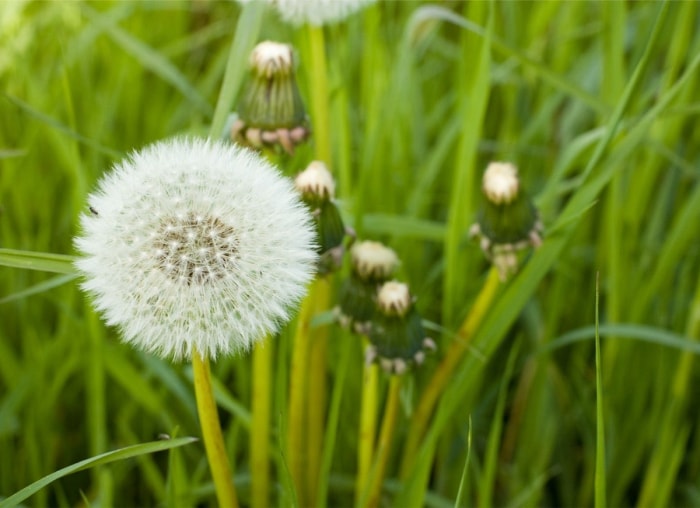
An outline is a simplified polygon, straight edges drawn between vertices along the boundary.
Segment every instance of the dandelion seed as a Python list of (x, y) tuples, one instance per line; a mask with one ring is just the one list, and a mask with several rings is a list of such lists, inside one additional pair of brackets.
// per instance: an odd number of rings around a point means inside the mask
[(313, 276), (316, 260), (313, 223), (305, 206), (299, 200), (291, 182), (279, 174), (269, 163), (245, 148), (197, 139), (179, 139), (155, 143), (116, 165), (89, 198), (90, 206), (100, 211), (99, 215), (84, 214), (81, 218), (83, 234), (74, 241), (83, 256), (76, 262), (85, 277), (82, 287), (94, 297), (95, 305), (109, 324), (120, 327), (124, 341), (146, 351), (171, 359), (190, 359), (195, 351), (207, 359), (246, 349), (288, 319), (291, 307), (299, 301)]

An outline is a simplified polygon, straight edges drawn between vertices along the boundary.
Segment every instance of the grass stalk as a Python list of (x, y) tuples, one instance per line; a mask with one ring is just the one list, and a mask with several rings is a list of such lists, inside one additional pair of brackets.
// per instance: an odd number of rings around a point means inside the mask
[(382, 487), (386, 471), (400, 405), (400, 394), (402, 377), (396, 374), (390, 378), (387, 399), (385, 405), (381, 429), (377, 446), (375, 459), (370, 480), (369, 489), (366, 506), (368, 508), (376, 508), (380, 503)]
[(401, 477), (405, 479), (411, 471), (416, 453), (437, 402), (448, 383), (452, 374), (463, 356), (468, 349), (475, 332), (483, 320), (500, 288), (500, 278), (496, 269), (492, 268), (489, 272), (485, 282), (470, 311), (439, 365), (422, 394), (416, 409), (412, 417), (401, 466)]
[(594, 488), (595, 500), (594, 504), (596, 508), (605, 508), (607, 496), (606, 477), (605, 442), (605, 432), (603, 398), (602, 367), (600, 347), (599, 324), (599, 276), (597, 273), (596, 280), (595, 309), (595, 355), (596, 377), (596, 452), (595, 481)]
[(227, 456), (212, 387), (209, 360), (195, 351), (192, 358), (195, 391), (198, 411), (206, 452), (214, 483), (219, 506), (234, 508), (238, 507), (238, 503), (232, 476), (231, 467)]
[[(89, 338), (90, 344), (87, 373), (88, 377), (87, 389), (88, 399), (88, 419), (90, 430), (90, 450), (92, 455), (98, 455), (107, 451), (107, 419), (105, 393), (106, 375), (104, 361), (104, 338), (96, 314), (90, 309), (85, 309), (90, 329)], [(113, 482), (110, 469), (102, 468), (92, 469), (93, 482), (97, 487), (99, 494), (99, 500), (101, 504), (110, 505), (112, 501)]]
[(327, 506), (327, 501), (330, 479), (331, 467), (338, 435), (340, 416), (340, 408), (345, 386), (345, 382), (350, 365), (353, 361), (351, 353), (354, 338), (346, 335), (341, 337), (342, 343), (338, 358), (338, 363), (335, 369), (335, 376), (329, 408), (328, 421), (325, 430), (323, 452), (319, 474), (318, 489), (316, 497), (316, 506), (323, 508)]

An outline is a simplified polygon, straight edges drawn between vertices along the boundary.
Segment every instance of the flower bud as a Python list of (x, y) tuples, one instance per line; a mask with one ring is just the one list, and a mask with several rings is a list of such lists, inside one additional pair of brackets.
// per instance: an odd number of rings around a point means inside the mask
[(341, 266), (345, 248), (344, 242), (346, 237), (354, 240), (354, 232), (344, 226), (340, 212), (333, 201), (335, 190), (335, 184), (332, 176), (322, 161), (312, 161), (304, 171), (298, 174), (295, 180), (295, 186), (301, 194), (302, 199), (309, 207), (315, 220), (318, 239), (318, 251), (319, 256), (318, 269), (318, 275), (323, 276), (338, 270)]
[(502, 280), (517, 270), (518, 264), (517, 252), (529, 246), (538, 247), (541, 243), (543, 228), (536, 209), (529, 197), (522, 191), (516, 167), (511, 163), (491, 162), (484, 173), (482, 187), (484, 199), (475, 224), (470, 228), (470, 236), (480, 236), (480, 245), (486, 255), (498, 269)]
[(340, 291), (339, 304), (335, 311), (339, 322), (343, 326), (358, 334), (367, 334), (371, 326), (371, 321), (376, 311), (377, 286), (389, 278), (398, 265), (398, 258), (394, 251), (378, 242), (370, 241), (355, 243), (351, 249), (351, 257), (352, 271), (350, 277), (344, 281)]
[(250, 55), (251, 76), (238, 109), (238, 116), (233, 121), (228, 129), (231, 140), (243, 145), (255, 148), (272, 147), (278, 146), (291, 155), (295, 146), (305, 141), (310, 133), (305, 109), (296, 83), (294, 66), (293, 51), (290, 45), (268, 41), (258, 43)]
[(420, 316), (415, 308), (407, 284), (391, 281), (383, 284), (379, 290), (377, 298), (377, 305), (378, 311), (369, 332), (370, 345), (366, 354), (367, 361), (377, 361), (386, 372), (393, 374), (402, 374), (413, 365), (419, 365), (424, 361), (426, 353), (436, 350), (435, 342), (426, 336)]

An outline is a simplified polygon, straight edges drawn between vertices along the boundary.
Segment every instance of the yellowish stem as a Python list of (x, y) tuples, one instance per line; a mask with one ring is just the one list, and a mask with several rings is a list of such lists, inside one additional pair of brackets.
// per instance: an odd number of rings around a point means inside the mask
[(323, 27), (307, 24), (311, 61), (308, 66), (312, 91), (310, 99), (311, 106), (313, 133), (315, 148), (316, 158), (332, 166), (330, 142), (330, 122), (328, 102), (328, 76)]
[(370, 476), (375, 440), (375, 432), (377, 421), (379, 366), (375, 364), (364, 364), (363, 377), (360, 422), (358, 441), (358, 470), (356, 478), (356, 502), (359, 506), (362, 494), (366, 492)]
[(376, 508), (379, 504), (381, 497), (381, 491), (386, 470), (399, 409), (401, 381), (402, 376), (391, 376), (387, 398), (385, 406), (383, 420), (377, 449), (376, 456), (367, 504), (367, 508)]
[(307, 403), (310, 342), (309, 329), (311, 317), (313, 316), (315, 294), (317, 280), (311, 284), (308, 295), (303, 301), (297, 323), (294, 339), (291, 363), (287, 437), (287, 457), (289, 469), (296, 491), (299, 506), (307, 506), (306, 476), (308, 464), (307, 443), (307, 435), (305, 431), (308, 424)]
[(272, 368), (273, 348), (270, 340), (265, 340), (255, 344), (253, 351), (252, 381), (252, 422), (250, 467), (251, 471), (251, 504), (253, 508), (264, 508), (270, 505), (269, 499), (270, 485), (270, 424)]
[(422, 439), (435, 406), (448, 383), (455, 369), (468, 349), (474, 334), (483, 320), (497, 293), (500, 286), (500, 281), (498, 271), (492, 267), (484, 284), (468, 315), (459, 330), (456, 338), (452, 343), (422, 394), (420, 401), (412, 417), (402, 462), (401, 473), (402, 479), (406, 479), (412, 468), (418, 447)]
[(198, 352), (194, 351), (192, 358), (194, 377), (194, 383), (198, 412), (207, 456), (214, 483), (219, 506), (237, 508), (238, 504), (230, 465), (227, 457), (216, 405), (212, 389), (211, 376), (208, 358), (202, 358)]
[[(307, 403), (308, 413), (307, 438), (308, 461), (307, 474), (308, 501), (310, 506), (316, 506), (316, 497), (322, 457), (324, 429), (326, 410), (327, 384), (327, 371), (328, 327), (314, 328), (310, 341), (308, 385), (309, 386)], [(314, 315), (327, 310), (329, 306), (331, 285), (329, 279), (323, 278), (315, 281), (314, 300)]]

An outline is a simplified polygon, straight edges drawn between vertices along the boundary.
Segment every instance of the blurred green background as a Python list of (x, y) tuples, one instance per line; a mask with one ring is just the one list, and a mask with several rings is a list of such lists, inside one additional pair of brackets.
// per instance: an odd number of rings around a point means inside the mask
[[(700, 506), (699, 374), (694, 355), (700, 352), (700, 131), (697, 127), (700, 110), (700, 5), (695, 2), (446, 2), (380, 1), (343, 21), (324, 27), (328, 64), (332, 159), (327, 163), (337, 179), (339, 204), (360, 238), (380, 239), (396, 250), (402, 261), (399, 277), (410, 284), (423, 317), (433, 324), (439, 352), (405, 382), (384, 500), (386, 506), (453, 506), (461, 483), (466, 506), (588, 506), (603, 487), (594, 487), (597, 427), (605, 422), (606, 498), (610, 506)], [(0, 3), (0, 248), (71, 254), (79, 216), (98, 177), (130, 150), (175, 134), (205, 135), (212, 118), (241, 5), (212, 1), (48, 2), (10, 0)], [(1, 266), (0, 271), (0, 496), (5, 496), (62, 467), (107, 450), (156, 439), (159, 434), (199, 435), (189, 367), (166, 362), (120, 345), (116, 331), (104, 327), (71, 277)], [(477, 245), (466, 236), (478, 208), (481, 173), (491, 160), (514, 161), (545, 222), (545, 244), (529, 256), (521, 273), (503, 285), (441, 401), (412, 482), (397, 481), (401, 447), (412, 409), (483, 284), (489, 265)], [(143, 456), (71, 475), (26, 501), (32, 506), (189, 506), (214, 500), (203, 448), (196, 443), (170, 452)], [(348, 506), (353, 500), (362, 358), (361, 342), (332, 327), (326, 378), (334, 389), (340, 362), (347, 362), (330, 475), (328, 506)], [(247, 503), (251, 370), (249, 357), (223, 359), (214, 366), (223, 424), (243, 503)], [(284, 24), (269, 10), (257, 38), (289, 42), (297, 49), (299, 86), (307, 102), (315, 89), (305, 31)], [(276, 339), (274, 429), (284, 429), (289, 333)], [(593, 332), (597, 273), (600, 277), (603, 418), (596, 414), (596, 373)], [(313, 158), (313, 143), (280, 162), (290, 175), (301, 169)], [(278, 468), (273, 503), (289, 504), (288, 489)], [(349, 340), (349, 355), (339, 352)]]

